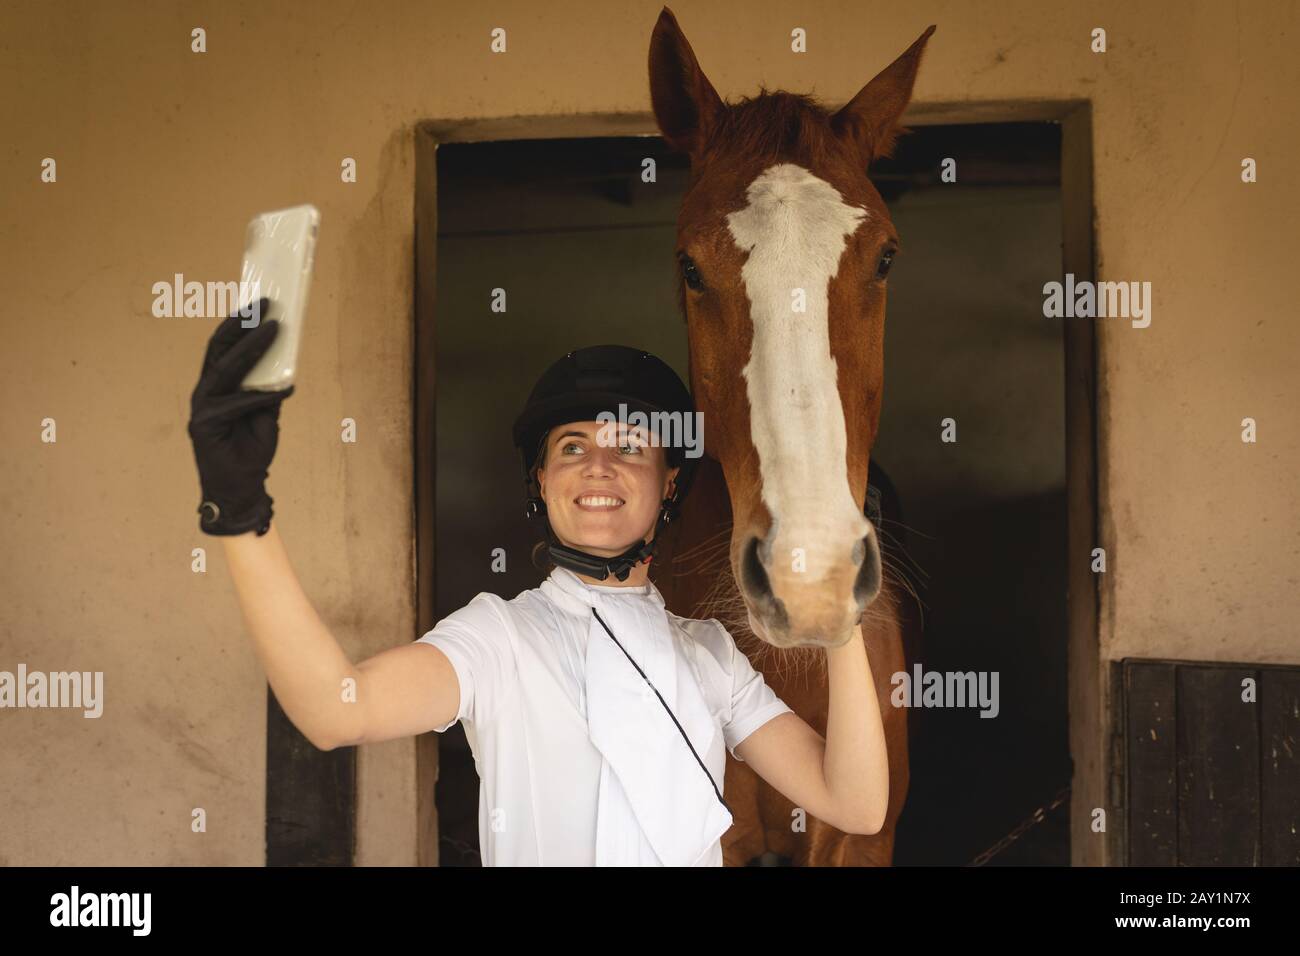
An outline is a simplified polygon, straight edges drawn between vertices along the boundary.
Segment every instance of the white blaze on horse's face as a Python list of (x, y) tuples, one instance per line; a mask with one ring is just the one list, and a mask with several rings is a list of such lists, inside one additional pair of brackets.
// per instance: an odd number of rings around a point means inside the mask
[[(798, 165), (784, 163), (767, 168), (747, 187), (748, 206), (726, 217), (736, 245), (748, 254), (741, 275), (751, 306), (752, 351), (744, 370), (751, 417), (752, 439), (760, 458), (762, 499), (773, 519), (769, 573), (782, 579), (793, 563), (793, 549), (803, 548), (807, 568), (799, 576), (812, 585), (835, 567), (843, 567), (871, 527), (851, 495), (847, 475), (846, 427), (829, 340), (828, 287), (836, 273), (848, 239), (868, 216), (866, 209), (845, 203), (836, 188)], [(796, 311), (797, 290), (802, 290), (804, 311)]]

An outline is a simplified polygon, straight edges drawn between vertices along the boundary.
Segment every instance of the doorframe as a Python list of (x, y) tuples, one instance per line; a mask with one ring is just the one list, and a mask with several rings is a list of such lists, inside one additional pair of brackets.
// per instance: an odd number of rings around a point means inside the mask
[[(1113, 852), (1093, 829), (1094, 807), (1111, 814), (1109, 732), (1110, 684), (1100, 654), (1100, 601), (1103, 576), (1091, 572), (1092, 549), (1110, 543), (1102, 541), (1100, 476), (1106, 453), (1099, 435), (1099, 355), (1106, 336), (1094, 319), (1067, 319), (1064, 336), (1068, 548), (1067, 571), (1069, 748), (1073, 766), (1070, 825), (1072, 866), (1109, 865)], [(415, 256), (413, 415), (416, 620), (419, 634), (427, 633), (440, 617), (435, 604), (436, 408), (421, 396), (436, 394), (436, 354), (437, 148), (444, 143), (660, 135), (652, 113), (643, 111), (421, 121), (415, 128)], [(902, 120), (910, 126), (1039, 121), (1061, 124), (1062, 273), (1073, 273), (1076, 283), (1093, 280), (1096, 260), (1093, 194), (1092, 108), (1089, 100), (1055, 100), (913, 103)], [(438, 866), (438, 823), (435, 798), (440, 734), (428, 733), (417, 737), (416, 763), (418, 864)]]

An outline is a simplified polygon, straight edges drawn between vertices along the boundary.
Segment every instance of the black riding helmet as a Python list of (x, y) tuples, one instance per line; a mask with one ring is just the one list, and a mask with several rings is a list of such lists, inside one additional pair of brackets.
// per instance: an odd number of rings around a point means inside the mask
[[(616, 557), (599, 556), (566, 546), (557, 539), (546, 517), (546, 508), (535, 479), (535, 469), (546, 436), (552, 427), (569, 422), (596, 420), (601, 412), (617, 416), (621, 405), (625, 405), (628, 413), (643, 412), (653, 430), (655, 412), (680, 413), (683, 422), (696, 411), (689, 391), (673, 369), (656, 356), (642, 350), (618, 345), (602, 345), (571, 351), (551, 365), (538, 380), (511, 431), (515, 446), (521, 450), (528, 519), (543, 519), (549, 554), (556, 564), (602, 581), (612, 573), (619, 581), (626, 580), (632, 568), (654, 555), (659, 540), (641, 541)], [(679, 467), (673, 496), (662, 503), (656, 527), (662, 529), (679, 515), (681, 503), (688, 491), (699, 458), (686, 457), (685, 449), (661, 436), (669, 468)]]

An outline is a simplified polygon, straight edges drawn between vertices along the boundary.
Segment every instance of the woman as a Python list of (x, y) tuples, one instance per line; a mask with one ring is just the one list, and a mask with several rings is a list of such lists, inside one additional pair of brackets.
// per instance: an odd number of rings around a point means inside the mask
[[(544, 582), (509, 601), (484, 591), (411, 644), (382, 652), (354, 667), (303, 595), (275, 529), (264, 481), (276, 444), (279, 403), (291, 393), (240, 393), (238, 383), (275, 338), (272, 320), (246, 332), (235, 314), (214, 333), (192, 404), (190, 428), (202, 485), (201, 530), (224, 537), (231, 572), (261, 661), (277, 699), (297, 728), (320, 749), (380, 742), (464, 723), (480, 777), (479, 830), (484, 865), (722, 865), (720, 838), (733, 821), (721, 791), (727, 750), (738, 760), (743, 742), (757, 772), (807, 811), (853, 833), (878, 831), (887, 790), (883, 735), (860, 632), (842, 649), (839, 682), (832, 676), (832, 725), (845, 713), (841, 745), (830, 745), (775, 695), (717, 620), (693, 620), (670, 613), (648, 574), (660, 529), (673, 520), (695, 463), (657, 424), (694, 414), (688, 390), (665, 362), (638, 350), (608, 345), (570, 352), (543, 374), (513, 428), (529, 491), (529, 515), (545, 522), (548, 553), (556, 566)], [(649, 429), (625, 424), (628, 412), (662, 414)]]

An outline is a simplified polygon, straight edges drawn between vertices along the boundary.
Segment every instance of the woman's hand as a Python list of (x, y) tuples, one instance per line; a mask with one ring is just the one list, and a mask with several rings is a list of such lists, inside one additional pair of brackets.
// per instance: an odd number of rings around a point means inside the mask
[[(254, 529), (261, 536), (270, 526), (273, 500), (264, 489), (268, 470), (278, 442), (279, 404), (293, 393), (293, 387), (274, 392), (242, 390), (239, 383), (273, 343), (280, 324), (274, 320), (261, 321), (249, 330), (241, 324), (248, 319), (237, 310), (220, 324), (209, 341), (199, 380), (191, 396), (191, 417), (188, 425), (201, 485), (200, 530), (211, 535), (238, 535)], [(270, 300), (262, 297), (256, 304), (254, 316), (265, 316)]]

